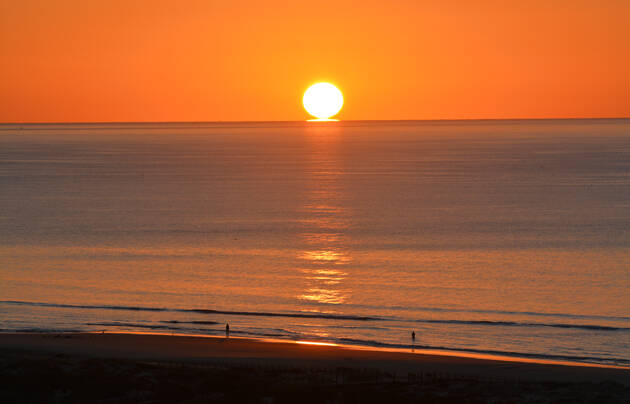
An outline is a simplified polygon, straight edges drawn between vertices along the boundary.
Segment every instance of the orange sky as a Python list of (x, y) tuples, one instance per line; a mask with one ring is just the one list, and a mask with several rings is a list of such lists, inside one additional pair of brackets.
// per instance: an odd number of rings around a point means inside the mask
[(357, 1), (145, 0), (0, 0), (0, 122), (306, 120), (307, 116), (301, 105), (302, 92), (315, 81), (332, 81), (343, 91), (346, 102), (339, 119), (408, 119), (594, 117), (630, 117), (630, 0), (428, 1)]

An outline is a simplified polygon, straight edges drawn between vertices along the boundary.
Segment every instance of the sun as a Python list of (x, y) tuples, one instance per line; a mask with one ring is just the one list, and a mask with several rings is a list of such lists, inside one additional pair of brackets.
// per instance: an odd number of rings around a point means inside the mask
[(304, 107), (309, 114), (319, 119), (325, 120), (335, 116), (341, 109), (343, 105), (343, 96), (340, 90), (332, 84), (324, 82), (320, 82), (312, 85), (305, 91), (303, 98), (303, 103)]

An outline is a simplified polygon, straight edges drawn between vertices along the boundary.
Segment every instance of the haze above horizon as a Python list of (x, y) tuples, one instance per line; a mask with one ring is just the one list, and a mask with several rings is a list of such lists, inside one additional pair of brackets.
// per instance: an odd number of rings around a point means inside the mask
[(20, 123), (301, 121), (308, 118), (301, 104), (302, 94), (310, 84), (323, 80), (337, 84), (346, 100), (339, 120), (407, 120), (621, 118), (630, 116), (630, 25), (630, 3), (621, 1), (532, 2), (499, 4), (489, 1), (446, 3), (425, 1), (384, 4), (349, 1), (321, 1), (316, 9), (310, 4), (244, 0), (226, 3), (191, 0), (174, 3), (164, 0), (130, 2), (119, 0), (99, 2), (25, 0), (20, 2), (0, 0), (0, 49), (4, 62), (0, 67), (0, 122)]

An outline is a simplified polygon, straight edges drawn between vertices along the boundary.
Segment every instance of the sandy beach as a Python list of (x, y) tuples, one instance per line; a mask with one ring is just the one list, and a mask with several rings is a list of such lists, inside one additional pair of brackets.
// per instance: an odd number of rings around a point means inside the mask
[(408, 352), (393, 352), (291, 342), (272, 342), (249, 339), (138, 334), (4, 334), (0, 335), (4, 402), (24, 401), (19, 399), (30, 395), (35, 402), (44, 399), (66, 402), (84, 401), (86, 393), (95, 402), (108, 400), (142, 402), (236, 402), (240, 401), (291, 402), (294, 394), (317, 390), (316, 396), (305, 396), (307, 402), (322, 402), (333, 398), (339, 402), (352, 402), (358, 397), (364, 402), (379, 402), (390, 396), (410, 402), (441, 397), (442, 402), (493, 401), (527, 402), (532, 396), (547, 403), (567, 399), (574, 401), (625, 402), (630, 398), (630, 369), (590, 366), (499, 360)]

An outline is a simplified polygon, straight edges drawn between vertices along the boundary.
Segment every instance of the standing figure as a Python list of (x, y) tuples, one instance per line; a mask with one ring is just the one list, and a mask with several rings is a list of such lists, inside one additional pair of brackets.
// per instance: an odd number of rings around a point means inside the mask
[(229, 338), (229, 323), (226, 323), (225, 331), (226, 333), (226, 338)]
[(412, 342), (413, 345), (415, 342), (415, 330), (413, 330), (411, 334)]

